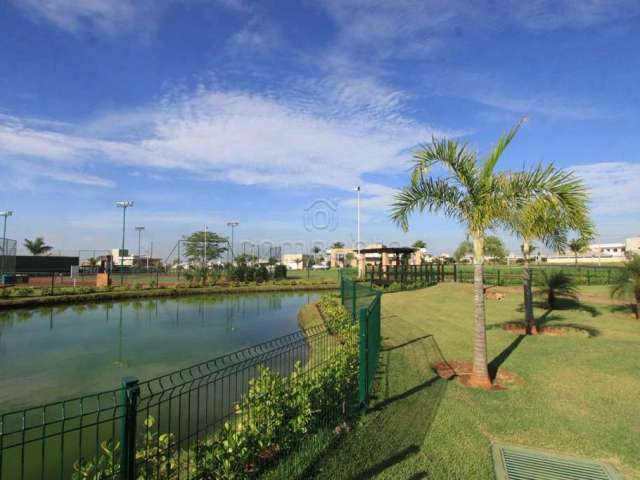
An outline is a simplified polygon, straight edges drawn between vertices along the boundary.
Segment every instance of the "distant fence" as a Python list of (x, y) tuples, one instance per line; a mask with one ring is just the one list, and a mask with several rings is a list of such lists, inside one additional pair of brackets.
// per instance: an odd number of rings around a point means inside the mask
[[(600, 266), (543, 265), (532, 265), (530, 268), (532, 273), (534, 285), (541, 285), (544, 281), (544, 273), (548, 275), (555, 272), (562, 272), (573, 279), (577, 285), (608, 285), (614, 282), (619, 274), (620, 267)], [(484, 284), (498, 286), (521, 285), (523, 280), (522, 271), (522, 266), (503, 266), (485, 265), (484, 274)], [(473, 266), (469, 265), (447, 266), (447, 277), (452, 278), (458, 282), (473, 283)]]
[(354, 322), (359, 322), (359, 400), (361, 405), (365, 407), (368, 405), (368, 398), (378, 369), (381, 346), (381, 293), (373, 289), (365, 283), (348, 279), (343, 276), (340, 283), (341, 300), (342, 304), (350, 314)]
[[(364, 279), (371, 286), (379, 286), (386, 287), (397, 284), (401, 289), (409, 288), (417, 285), (426, 286), (444, 282), (451, 282), (472, 283), (474, 275), (472, 264), (442, 264), (433, 262), (420, 265), (410, 265), (366, 266)], [(620, 267), (609, 266), (533, 265), (529, 267), (532, 272), (534, 285), (542, 285), (544, 280), (544, 273), (548, 274), (561, 271), (570, 277), (579, 285), (608, 285), (614, 282), (619, 273)], [(522, 284), (522, 273), (523, 269), (521, 265), (512, 266), (484, 264), (484, 283), (488, 285), (505, 286)]]
[(17, 244), (16, 240), (0, 237), (0, 274), (5, 273), (15, 273), (16, 263)]
[[(258, 376), (263, 366), (285, 377), (292, 372), (297, 361), (303, 364), (302, 376), (313, 376), (334, 358), (342, 347), (340, 342), (333, 341), (323, 326), (318, 326), (229, 354), (143, 382), (131, 377), (124, 379), (120, 388), (0, 415), (0, 480), (105, 479), (139, 479), (200, 478), (197, 466), (211, 461), (215, 445), (204, 441), (225, 428), (227, 422), (233, 431), (251, 423), (254, 415), (263, 415), (269, 404), (246, 404), (251, 380)], [(344, 399), (339, 398), (334, 402), (326, 402), (314, 415), (314, 426), (325, 425), (331, 432), (344, 414)]]

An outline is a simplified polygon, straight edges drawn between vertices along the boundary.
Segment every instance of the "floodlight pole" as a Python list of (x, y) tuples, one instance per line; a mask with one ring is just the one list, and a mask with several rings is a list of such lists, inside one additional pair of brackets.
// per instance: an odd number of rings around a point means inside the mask
[(122, 242), (120, 254), (120, 286), (122, 286), (124, 282), (124, 260), (125, 238), (126, 212), (126, 208), (133, 207), (133, 201), (119, 201), (121, 202), (116, 202), (116, 206), (122, 208), (123, 210)]
[[(358, 257), (360, 254), (360, 194), (361, 188), (358, 184), (355, 188), (355, 189), (357, 193), (357, 249)], [(359, 257), (358, 260), (359, 262)]]
[(143, 226), (139, 226), (135, 227), (135, 229), (138, 233), (138, 262), (141, 262), (141, 235), (142, 231), (146, 228)]
[(5, 265), (6, 251), (6, 247), (7, 243), (6, 239), (6, 235), (7, 217), (11, 216), (13, 215), (13, 211), (6, 210), (8, 211), (1, 211), (0, 216), (4, 216), (3, 237), (2, 261), (1, 263), (0, 274), (4, 274)]
[(231, 250), (231, 263), (233, 266), (234, 260), (234, 228), (238, 226), (240, 222), (234, 221), (230, 222), (227, 222), (227, 226), (231, 227), (231, 246), (230, 244)]

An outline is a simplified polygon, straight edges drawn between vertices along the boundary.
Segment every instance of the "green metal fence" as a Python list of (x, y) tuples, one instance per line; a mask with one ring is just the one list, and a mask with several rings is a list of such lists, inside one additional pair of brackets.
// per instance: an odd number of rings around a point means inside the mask
[[(541, 266), (535, 265), (530, 267), (534, 285), (542, 285), (544, 281), (544, 274), (549, 275), (556, 272), (561, 272), (573, 279), (577, 285), (611, 285), (619, 275), (620, 267), (595, 266), (549, 265)], [(487, 285), (505, 286), (522, 284), (523, 275), (521, 266), (501, 266), (485, 265), (484, 272), (484, 280)], [(457, 267), (453, 266), (447, 266), (447, 274), (453, 274), (456, 282), (473, 283), (473, 265), (461, 265)], [(454, 274), (454, 268), (456, 268), (456, 273)]]
[(343, 276), (340, 283), (341, 297), (341, 302), (351, 316), (354, 322), (359, 322), (359, 401), (361, 406), (366, 407), (368, 403), (368, 399), (378, 368), (381, 345), (381, 292), (373, 289), (366, 283), (348, 279)]
[[(329, 335), (323, 325), (282, 337), (155, 378), (143, 381), (132, 377), (124, 378), (120, 388), (0, 415), (0, 480), (107, 479), (138, 479), (201, 478), (197, 468), (211, 446), (205, 440), (228, 426), (235, 431), (241, 425), (251, 423), (255, 411), (269, 406), (245, 403), (251, 380), (259, 376), (262, 366), (285, 377), (293, 371), (297, 361), (303, 362), (302, 373), (290, 378), (310, 377), (319, 374), (344, 346)], [(345, 398), (337, 398), (324, 402), (314, 414), (313, 427), (317, 430), (323, 428), (330, 432), (346, 417)], [(292, 471), (284, 471), (276, 478), (294, 478)]]

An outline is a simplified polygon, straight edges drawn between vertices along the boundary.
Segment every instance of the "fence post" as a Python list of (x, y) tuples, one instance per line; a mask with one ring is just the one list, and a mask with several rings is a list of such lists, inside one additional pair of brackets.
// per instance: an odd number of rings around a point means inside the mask
[(453, 266), (453, 271), (454, 283), (458, 281), (457, 278), (457, 263), (454, 263)]
[(500, 286), (501, 284), (501, 279), (500, 270), (498, 267), (497, 272), (497, 285)]
[(368, 336), (367, 311), (367, 307), (361, 307), (359, 313), (359, 390), (359, 399), (360, 407), (363, 411), (367, 409), (368, 405)]
[(135, 480), (135, 460), (136, 438), (137, 414), (137, 408), (140, 391), (138, 378), (132, 377), (124, 377), (122, 380), (122, 404), (124, 408), (121, 424), (121, 446), (122, 450), (121, 459), (121, 478), (124, 480)]
[(55, 281), (55, 274), (56, 273), (52, 272), (51, 277), (51, 293), (52, 297), (54, 295)]
[(345, 303), (344, 280), (343, 282), (342, 270), (339, 270), (339, 276), (340, 292), (341, 302), (343, 306)]
[(352, 282), (352, 314), (354, 322), (355, 322), (357, 318), (356, 303), (356, 282)]
[(590, 278), (590, 271), (591, 270), (587, 269), (587, 285), (591, 285)]

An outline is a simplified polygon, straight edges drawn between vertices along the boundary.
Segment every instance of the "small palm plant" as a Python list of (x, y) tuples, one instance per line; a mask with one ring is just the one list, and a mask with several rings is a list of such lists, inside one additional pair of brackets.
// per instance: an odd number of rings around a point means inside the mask
[(558, 271), (549, 273), (542, 271), (542, 278), (543, 282), (542, 287), (538, 292), (538, 294), (547, 297), (547, 305), (549, 309), (553, 309), (556, 307), (558, 297), (567, 298), (578, 301), (578, 289), (575, 281), (572, 277), (561, 271)]
[(610, 292), (612, 297), (633, 299), (635, 303), (635, 317), (640, 320), (640, 255), (635, 255), (628, 261), (627, 261), (614, 280)]

